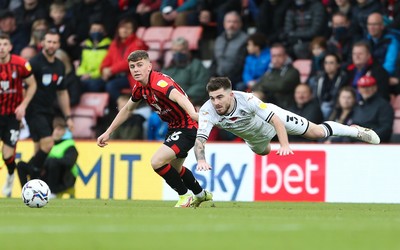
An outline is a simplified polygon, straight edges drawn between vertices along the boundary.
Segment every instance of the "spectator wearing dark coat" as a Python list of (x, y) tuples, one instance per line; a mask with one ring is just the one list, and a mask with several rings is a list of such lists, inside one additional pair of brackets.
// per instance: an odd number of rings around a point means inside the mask
[(353, 123), (364, 127), (373, 129), (379, 136), (382, 142), (389, 142), (391, 137), (394, 117), (394, 112), (392, 107), (389, 102), (381, 97), (378, 93), (378, 87), (377, 82), (375, 78), (370, 76), (363, 76), (357, 81), (358, 90), (362, 98), (359, 102), (359, 104), (355, 107), (353, 115)]
[[(362, 41), (354, 44), (352, 51), (352, 59), (353, 63), (347, 67), (347, 71), (349, 78), (348, 85), (350, 85), (357, 89), (357, 83), (360, 77), (367, 75), (372, 76), (376, 79), (378, 88), (378, 92), (384, 99), (388, 100), (390, 99), (389, 92), (389, 76), (386, 70), (380, 65), (375, 61), (374, 61), (370, 52), (370, 48), (368, 42)], [(358, 99), (360, 97), (358, 94)]]

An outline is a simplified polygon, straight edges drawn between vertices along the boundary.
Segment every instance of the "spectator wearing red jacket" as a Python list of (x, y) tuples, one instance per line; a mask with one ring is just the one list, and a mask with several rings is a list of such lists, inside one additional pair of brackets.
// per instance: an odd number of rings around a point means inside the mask
[(117, 28), (116, 33), (112, 42), (110, 45), (108, 52), (100, 67), (102, 78), (106, 83), (105, 89), (110, 95), (110, 104), (114, 105), (121, 93), (121, 89), (130, 88), (128, 79), (129, 69), (127, 62), (127, 58), (130, 53), (136, 50), (147, 50), (148, 48), (144, 41), (137, 37), (135, 34), (137, 28), (135, 23), (132, 19), (126, 18), (120, 21)]

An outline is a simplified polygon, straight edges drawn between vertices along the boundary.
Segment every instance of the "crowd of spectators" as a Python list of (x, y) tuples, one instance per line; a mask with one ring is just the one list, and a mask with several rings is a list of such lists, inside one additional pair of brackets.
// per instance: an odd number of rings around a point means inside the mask
[[(400, 1), (382, 0), (174, 0), (0, 0), (0, 32), (9, 34), (13, 45), (12, 53), (20, 55), (28, 60), (42, 49), (41, 42), (46, 31), (53, 29), (61, 34), (61, 49), (56, 55), (65, 63), (71, 106), (77, 105), (82, 92), (108, 92), (110, 96), (110, 111), (116, 110), (126, 98), (123, 92), (130, 88), (130, 77), (126, 56), (136, 49), (149, 49), (148, 45), (136, 33), (137, 27), (164, 26), (202, 26), (207, 41), (202, 43), (212, 56), (208, 58), (201, 53), (205, 50), (190, 51), (188, 41), (181, 37), (171, 40), (172, 62), (165, 65), (159, 61), (161, 71), (169, 75), (181, 85), (195, 106), (199, 107), (207, 98), (205, 87), (210, 77), (225, 76), (230, 78), (235, 89), (252, 92), (263, 101), (274, 103), (310, 119), (307, 115), (318, 116), (316, 123), (326, 120), (333, 120), (348, 124), (354, 123), (374, 129), (381, 137), (383, 143), (391, 140), (393, 113), (389, 100), (400, 93)], [(125, 134), (133, 134), (128, 138), (145, 139), (153, 132), (152, 139), (163, 137), (161, 128), (152, 121), (152, 128), (147, 127), (149, 114), (143, 115), (138, 114), (125, 126), (134, 126), (133, 133), (127, 130)], [(302, 82), (299, 71), (293, 66), (293, 62), (301, 59), (311, 60), (311, 72), (306, 80)], [(235, 140), (234, 135), (221, 137)], [(205, 59), (211, 59), (208, 65), (204, 63)]]

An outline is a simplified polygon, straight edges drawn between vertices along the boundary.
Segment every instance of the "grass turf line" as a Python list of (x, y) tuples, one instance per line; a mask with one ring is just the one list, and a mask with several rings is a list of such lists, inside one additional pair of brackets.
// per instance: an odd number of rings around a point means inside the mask
[(308, 203), (253, 202), (208, 202), (196, 209), (191, 208), (185, 209), (173, 208), (175, 202), (171, 201), (73, 200), (52, 199), (47, 206), (39, 209), (26, 207), (20, 199), (0, 199), (0, 249), (28, 249), (32, 247), (39, 249), (274, 249), (305, 249), (309, 250), (352, 249), (374, 249), (396, 250), (400, 249), (400, 205), (388, 204), (354, 204)]

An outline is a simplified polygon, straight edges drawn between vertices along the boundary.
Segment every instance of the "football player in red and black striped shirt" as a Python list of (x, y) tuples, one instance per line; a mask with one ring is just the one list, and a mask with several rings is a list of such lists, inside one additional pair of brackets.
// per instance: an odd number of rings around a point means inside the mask
[[(182, 165), (190, 149), (194, 146), (197, 130), (197, 122), (198, 116), (192, 104), (183, 90), (173, 79), (166, 75), (152, 70), (152, 66), (147, 52), (142, 50), (138, 50), (129, 54), (128, 61), (130, 70), (133, 80), (132, 96), (125, 106), (121, 109), (110, 126), (97, 140), (97, 144), (101, 147), (106, 146), (112, 132), (126, 120), (138, 106), (140, 101), (144, 100), (150, 105), (153, 110), (159, 114), (160, 118), (168, 123), (168, 131), (164, 143), (153, 156), (151, 160), (151, 164), (154, 170), (162, 177), (166, 180), (167, 184), (179, 194), (180, 198), (175, 207), (181, 207), (198, 206), (202, 201), (212, 200), (212, 194), (201, 187), (191, 171)], [(189, 188), (195, 196), (193, 197), (188, 190)]]
[[(7, 167), (8, 171), (7, 179), (2, 191), (5, 196), (10, 196), (13, 184), (14, 176), (14, 171), (16, 167), (15, 158), (15, 149), (19, 136), (20, 123), (25, 114), (26, 109), (36, 90), (36, 82), (32, 74), (30, 64), (24, 58), (11, 54), (12, 46), (9, 36), (5, 34), (0, 34), (0, 135), (3, 142), (2, 155), (4, 161)], [(26, 83), (27, 87), (25, 95), (23, 93), (23, 81)]]

